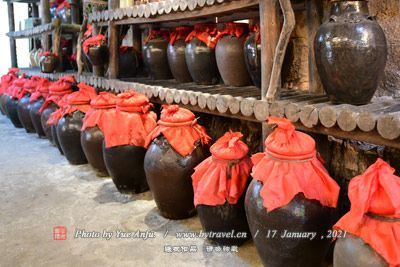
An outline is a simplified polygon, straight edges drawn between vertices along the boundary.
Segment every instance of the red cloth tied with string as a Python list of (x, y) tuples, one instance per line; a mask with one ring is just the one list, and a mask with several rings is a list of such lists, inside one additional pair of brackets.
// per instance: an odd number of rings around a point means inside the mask
[(59, 13), (62, 9), (67, 8), (65, 9), (70, 9), (71, 7), (71, 6), (68, 0), (63, 1), (59, 6), (58, 4), (58, 7), (56, 8), (56, 12)]
[(100, 34), (93, 36), (87, 39), (83, 42), (83, 49), (86, 55), (87, 54), (88, 54), (90, 46), (91, 47), (98, 47), (104, 44), (106, 40), (106, 38), (104, 35)]
[(230, 204), (236, 204), (244, 192), (249, 178), (252, 165), (251, 159), (247, 155), (249, 149), (247, 145), (239, 139), (244, 136), (239, 132), (227, 132), (211, 146), (210, 150), (212, 155), (197, 166), (195, 167), (195, 171), (192, 175), (194, 194), (194, 206), (201, 204), (213, 206), (225, 204), (227, 202)]
[(181, 27), (176, 27), (175, 30), (170, 32), (169, 43), (173, 46), (175, 42), (179, 40), (186, 40), (187, 36), (190, 34), (193, 29), (192, 27), (186, 26), (179, 26)]
[[(348, 190), (348, 194), (351, 204), (351, 209), (334, 226), (335, 229), (341, 229), (361, 238), (364, 242), (368, 244), (379, 254), (386, 260), (390, 267), (400, 267), (400, 177), (394, 175), (394, 169), (387, 163), (381, 159), (379, 159), (373, 164), (361, 175), (354, 177), (350, 182)], [(377, 218), (373, 215), (381, 217)]]
[(27, 79), (27, 80), (24, 84), (22, 89), (17, 96), (18, 100), (22, 99), (25, 95), (34, 93), (38, 84), (42, 78), (37, 76), (32, 76), (31, 79)]
[(89, 24), (87, 24), (87, 27), (85, 32), (84, 33), (84, 37), (90, 37), (88, 36), (92, 35), (93, 29), (93, 25)]
[(51, 125), (59, 123), (58, 122), (63, 116), (64, 111), (68, 103), (67, 102), (68, 95), (69, 94), (62, 96), (58, 103), (57, 102), (58, 107), (54, 112), (50, 114), (49, 118), (46, 123), (47, 125)]
[(5, 76), (4, 74), (1, 78), (0, 89), (0, 95), (4, 94), (2, 93), (7, 93), (8, 89), (12, 84), (15, 79), (17, 79), (17, 77), (16, 73), (18, 73), (19, 69), (17, 68), (11, 68)]
[(100, 92), (99, 95), (92, 99), (90, 103), (91, 107), (86, 113), (83, 121), (83, 125), (81, 131), (88, 129), (86, 128), (98, 127), (103, 133), (104, 131), (103, 126), (112, 121), (115, 113), (116, 102), (117, 100), (117, 96), (111, 93), (107, 92)]
[(259, 43), (260, 45), (261, 41), (260, 27), (259, 23), (255, 23), (250, 26), (250, 31), (255, 33), (255, 40), (258, 45)]
[(205, 128), (198, 124), (194, 114), (189, 109), (181, 108), (177, 105), (162, 105), (163, 109), (161, 112), (161, 116), (157, 126), (149, 135), (146, 142), (146, 148), (150, 145), (151, 141), (162, 134), (177, 153), (184, 157), (192, 153), (195, 148), (196, 142), (200, 140), (202, 144), (208, 144), (211, 139), (207, 134)]
[(335, 181), (331, 178), (321, 162), (317, 157), (314, 138), (304, 133), (297, 131), (291, 122), (284, 118), (269, 117), (268, 124), (276, 124), (277, 128), (268, 136), (265, 142), (265, 152), (256, 154), (252, 156), (253, 165), (252, 176), (263, 184), (260, 194), (263, 200), (263, 205), (268, 212), (286, 205), (299, 193), (303, 193), (305, 198), (319, 201), (324, 206), (336, 208), (340, 188)]
[(56, 103), (54, 104), (58, 105), (58, 103), (64, 95), (72, 93), (72, 83), (74, 83), (76, 79), (72, 76), (64, 76), (57, 81), (53, 83), (49, 86), (49, 94), (46, 99), (39, 111), (41, 114), (45, 108), (46, 109), (51, 103)]
[(20, 77), (20, 78), (15, 79), (12, 84), (13, 85), (9, 87), (9, 95), (14, 99), (19, 99), (21, 94), (23, 90), (24, 84), (29, 80), (24, 77)]
[(131, 90), (126, 92), (119, 94), (116, 103), (116, 110), (113, 114), (112, 111), (104, 120), (100, 120), (98, 123), (99, 128), (103, 131), (105, 142), (105, 147), (108, 148), (116, 146), (128, 145), (141, 147), (145, 147), (145, 142), (148, 135), (157, 125), (156, 121), (157, 117), (154, 112), (150, 111), (151, 105), (148, 98), (144, 95)]
[(48, 79), (44, 78), (43, 79), (39, 81), (35, 92), (31, 94), (29, 101), (29, 103), (32, 103), (36, 101), (41, 98), (42, 98), (46, 99), (49, 93), (49, 87), (51, 84), (51, 83)]
[(218, 32), (217, 28), (215, 24), (196, 24), (194, 27), (193, 31), (189, 34), (185, 40), (186, 43), (190, 42), (192, 39), (196, 38), (211, 48), (214, 49), (216, 45), (216, 40), (215, 38)]
[(94, 99), (97, 95), (97, 93), (95, 89), (85, 83), (79, 83), (78, 85), (79, 91), (69, 94), (66, 99), (67, 103), (63, 109), (62, 117), (63, 115), (63, 117), (76, 111), (81, 111), (82, 113), (86, 113), (90, 108), (90, 103), (92, 99)]
[(164, 38), (168, 43), (169, 39), (169, 31), (167, 30), (158, 30), (152, 29), (149, 33), (147, 37), (144, 41), (144, 44), (146, 44), (151, 40), (160, 37)]
[(234, 36), (238, 38), (242, 37), (242, 36), (248, 32), (248, 24), (242, 23), (227, 22), (229, 23), (225, 23), (223, 29), (219, 31), (215, 38), (215, 41), (218, 42), (218, 40), (222, 38), (223, 36), (228, 35)]

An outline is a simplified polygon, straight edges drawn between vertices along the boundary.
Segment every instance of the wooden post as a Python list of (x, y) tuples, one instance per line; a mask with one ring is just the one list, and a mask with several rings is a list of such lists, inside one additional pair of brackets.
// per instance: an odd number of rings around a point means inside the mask
[[(280, 31), (279, 0), (268, 0), (266, 1), (260, 1), (260, 21), (261, 43), (262, 56), (261, 57), (261, 94), (263, 99), (265, 99), (270, 81), (276, 46), (278, 42)], [(262, 123), (262, 142), (263, 144), (265, 139), (271, 131), (270, 128), (266, 123)]]
[[(111, 20), (108, 24), (108, 34), (109, 56), (109, 62), (108, 73), (109, 79), (116, 79), (118, 76), (118, 72), (119, 72), (118, 68), (119, 50), (119, 26), (114, 24)], [(119, 6), (119, 0), (109, 0), (108, 3), (108, 9), (111, 10), (115, 10), (120, 7)]]
[[(49, 0), (40, 0), (40, 14), (42, 25), (45, 24), (47, 24), (51, 22), (50, 7)], [(42, 47), (44, 51), (49, 51), (50, 49), (50, 38), (48, 34), (43, 34), (42, 37)]]
[[(9, 38), (10, 45), (11, 63), (11, 67), (18, 67), (16, 51), (16, 42), (14, 38)], [(11, 32), (15, 31), (14, 12), (14, 7), (12, 2), (7, 2), (8, 12), (9, 27), (9, 31)]]
[(58, 55), (59, 63), (57, 69), (57, 71), (61, 72), (63, 71), (62, 56), (61, 37), (61, 20), (60, 18), (56, 18), (53, 22), (54, 26), (53, 35), (53, 53), (55, 53)]

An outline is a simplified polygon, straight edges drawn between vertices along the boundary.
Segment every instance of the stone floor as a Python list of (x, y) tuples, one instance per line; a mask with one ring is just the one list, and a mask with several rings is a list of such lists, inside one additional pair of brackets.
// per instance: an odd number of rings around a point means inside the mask
[[(198, 216), (187, 220), (174, 221), (165, 219), (159, 215), (150, 192), (137, 195), (121, 195), (115, 188), (111, 180), (97, 177), (88, 165), (78, 166), (71, 166), (47, 140), (40, 139), (34, 134), (28, 134), (22, 129), (15, 129), (5, 116), (0, 115), (0, 266), (136, 266), (192, 266), (262, 266), (252, 241), (249, 241), (239, 248), (237, 252), (218, 252), (221, 248), (203, 239), (177, 239), (174, 234), (179, 231), (200, 231), (201, 227)], [(137, 230), (148, 233), (155, 232), (155, 238), (142, 239), (136, 238), (115, 238), (116, 231), (136, 233)], [(100, 233), (104, 231), (112, 232), (113, 236), (108, 240), (102, 237), (83, 238), (74, 236), (77, 230), (83, 230), (87, 233), (94, 231)], [(54, 226), (65, 226), (67, 230), (67, 240), (54, 240), (53, 231)], [(165, 250), (187, 249), (191, 247), (197, 248), (197, 252), (165, 252)], [(213, 248), (212, 253), (206, 250)]]

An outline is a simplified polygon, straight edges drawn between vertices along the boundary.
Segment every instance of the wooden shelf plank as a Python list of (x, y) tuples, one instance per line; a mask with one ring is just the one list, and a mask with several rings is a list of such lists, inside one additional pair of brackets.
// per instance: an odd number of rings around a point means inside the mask
[[(195, 112), (200, 112), (220, 116), (262, 123), (270, 115), (285, 116), (292, 120), (294, 124), (299, 130), (334, 136), (338, 138), (350, 139), (398, 148), (400, 148), (400, 99), (375, 98), (371, 104), (361, 106), (341, 105), (335, 105), (329, 102), (327, 96), (314, 95), (307, 93), (289, 90), (281, 90), (280, 95), (281, 99), (270, 104), (260, 98), (260, 89), (252, 86), (244, 87), (229, 87), (224, 85), (206, 86), (200, 86), (193, 83), (180, 84), (172, 80), (154, 81), (147, 78), (140, 78), (123, 80), (94, 77), (90, 72), (79, 75), (75, 72), (71, 72), (47, 74), (42, 73), (37, 69), (28, 68), (19, 70), (29, 76), (37, 75), (54, 80), (66, 75), (74, 75), (79, 82), (84, 82), (99, 88), (116, 92), (122, 92), (129, 89), (134, 89), (139, 92), (146, 94), (154, 103), (167, 104), (176, 103)], [(329, 127), (324, 127), (320, 120), (324, 113), (319, 111), (324, 108), (330, 110), (336, 119)], [(351, 119), (355, 120), (356, 127), (346, 128), (348, 119), (341, 123), (336, 122), (344, 111), (351, 114)], [(367, 118), (372, 118), (375, 124), (367, 131), (357, 125)]]
[[(43, 34), (52, 34), (52, 33), (54, 29), (55, 28), (53, 23), (50, 23), (41, 25), (32, 28), (20, 31), (11, 32), (7, 33), (8, 37), (16, 39), (21, 38), (31, 38), (36, 36), (40, 36)], [(80, 28), (81, 25), (77, 24), (62, 24), (61, 27), (62, 33), (75, 33), (79, 32)]]

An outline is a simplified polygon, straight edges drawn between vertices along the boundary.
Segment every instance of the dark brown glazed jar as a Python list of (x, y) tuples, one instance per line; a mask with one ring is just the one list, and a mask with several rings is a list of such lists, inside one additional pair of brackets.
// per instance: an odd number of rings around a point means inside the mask
[(191, 176), (194, 171), (194, 167), (196, 166), (208, 156), (208, 147), (203, 146), (199, 143), (190, 155), (184, 157), (175, 151), (164, 136), (160, 136), (153, 141), (148, 149), (144, 162), (144, 167), (148, 183), (158, 208), (162, 216), (169, 219), (184, 219), (194, 216), (196, 212), (193, 201), (194, 194), (191, 180)]
[[(186, 40), (187, 43), (185, 51), (185, 57), (189, 72), (194, 82), (198, 84), (206, 85), (210, 85), (219, 83), (220, 79), (220, 75), (219, 74), (215, 56), (215, 43), (214, 39), (217, 32), (215, 24), (196, 24), (194, 30)], [(203, 40), (202, 36), (209, 36)]]
[(84, 113), (80, 111), (76, 111), (71, 114), (65, 116), (58, 122), (57, 127), (57, 132), (58, 140), (63, 151), (65, 156), (70, 164), (75, 165), (87, 164), (87, 160), (81, 146), (80, 137), (82, 125), (82, 121), (84, 116)]
[(250, 77), (246, 68), (246, 66), (243, 45), (248, 32), (248, 24), (242, 23), (231, 23), (224, 23), (223, 29), (220, 30), (217, 36), (218, 41), (215, 50), (216, 60), (219, 72), (225, 85), (232, 86), (245, 86), (250, 84)]
[(139, 66), (139, 60), (137, 52), (132, 48), (134, 47), (120, 47), (118, 65), (119, 63), (119, 78), (128, 78), (135, 77), (137, 73), (137, 70)]
[(105, 45), (102, 45), (98, 46), (90, 47), (87, 56), (92, 65), (97, 66), (106, 64), (108, 60), (108, 47)]
[(103, 150), (102, 148), (104, 140), (104, 135), (98, 127), (93, 127), (85, 129), (81, 133), (81, 142), (82, 148), (89, 163), (93, 168), (96, 172), (96, 175), (100, 177), (105, 177), (109, 176), (104, 160), (103, 154)]
[(46, 135), (43, 129), (41, 121), (41, 115), (39, 111), (45, 101), (43, 97), (40, 98), (32, 103), (31, 103), (29, 112), (31, 119), (33, 125), (35, 129), (35, 132), (38, 134), (39, 138), (46, 138)]
[(339, 267), (389, 267), (389, 264), (371, 247), (360, 238), (349, 233), (346, 233), (346, 238), (337, 238), (334, 251), (334, 265), (332, 266)]
[(60, 144), (59, 139), (57, 133), (57, 125), (55, 124), (53, 124), (50, 126), (51, 132), (53, 139), (55, 145), (59, 151), (61, 155), (64, 155), (64, 153)]
[(3, 94), (0, 95), (0, 106), (1, 112), (3, 115), (7, 115), (8, 117), (7, 113), (6, 108), (7, 95), (3, 93)]
[(7, 112), (12, 123), (16, 128), (23, 128), (23, 127), (19, 119), (18, 112), (18, 99), (8, 96), (6, 104)]
[(41, 114), (41, 124), (46, 137), (50, 142), (53, 145), (55, 145), (55, 141), (54, 141), (51, 129), (51, 126), (47, 124), (48, 119), (49, 119), (51, 114), (58, 109), (58, 106), (53, 102), (43, 110)]
[(252, 28), (253, 28), (251, 32), (245, 42), (244, 47), (244, 56), (247, 69), (253, 83), (256, 87), (261, 88), (261, 40), (259, 30), (259, 25), (255, 24)]
[(151, 79), (156, 80), (171, 79), (172, 77), (170, 69), (168, 63), (167, 50), (169, 34), (168, 31), (162, 30), (151, 30), (143, 46), (143, 56), (144, 62), (149, 72)]
[(186, 62), (185, 55), (186, 44), (185, 40), (188, 34), (191, 32), (192, 28), (183, 26), (182, 27), (178, 27), (172, 32), (170, 36), (170, 41), (167, 49), (168, 61), (170, 69), (175, 80), (180, 83), (187, 83), (193, 81), (188, 69)]
[(17, 110), (19, 119), (21, 123), (25, 129), (27, 133), (34, 133), (36, 132), (32, 121), (30, 115), (30, 109), (31, 105), (29, 101), (31, 94), (27, 94), (24, 96), (19, 100)]
[(315, 38), (315, 55), (318, 72), (325, 90), (332, 102), (359, 105), (368, 103), (372, 98), (383, 75), (387, 57), (387, 47), (385, 34), (380, 26), (373, 17), (369, 15), (368, 5), (368, 1), (336, 1), (331, 3), (331, 12), (330, 19), (320, 26)]
[(46, 55), (42, 55), (40, 58), (39, 62), (41, 71), (44, 73), (53, 73), (57, 67), (59, 62), (58, 58), (56, 55), (52, 54), (48, 54)]
[[(254, 242), (264, 265), (274, 267), (289, 266), (320, 267), (322, 264), (331, 240), (326, 238), (321, 239), (321, 236), (326, 236), (333, 223), (334, 209), (322, 206), (318, 201), (306, 199), (302, 193), (298, 194), (288, 205), (267, 213), (260, 195), (262, 185), (260, 181), (253, 180), (248, 189), (245, 202), (247, 217)], [(282, 238), (287, 232), (312, 232), (317, 233), (317, 237), (312, 240), (301, 238)]]

